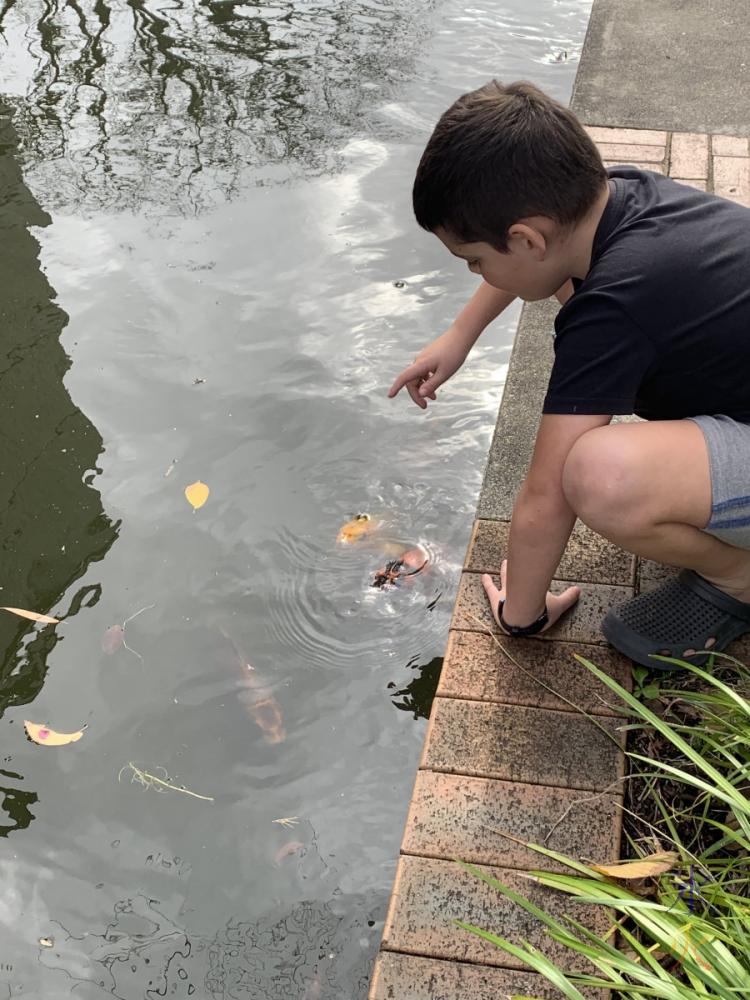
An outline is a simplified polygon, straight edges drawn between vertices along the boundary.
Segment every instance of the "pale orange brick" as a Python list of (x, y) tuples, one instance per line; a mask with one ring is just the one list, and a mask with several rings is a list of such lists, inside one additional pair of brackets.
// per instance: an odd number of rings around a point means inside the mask
[(712, 150), (714, 155), (729, 156), (747, 156), (749, 151), (748, 148), (748, 139), (744, 137), (739, 137), (719, 135), (712, 136)]
[(591, 720), (576, 713), (499, 705), (455, 699), (435, 698), (420, 765), (421, 769), (525, 783), (535, 783), (567, 789), (603, 791), (620, 779), (623, 765), (621, 745), (624, 741), (621, 718), (602, 716)]
[[(499, 1000), (513, 996), (531, 996), (545, 1000), (563, 1000), (564, 995), (542, 976), (527, 970), (517, 970), (430, 958), (391, 951), (383, 951), (379, 955), (374, 967), (369, 996), (369, 1000), (489, 1000)], [(586, 996), (604, 996), (601, 992), (584, 990)]]
[(524, 846), (528, 843), (543, 844), (558, 853), (574, 857), (579, 855), (583, 843), (588, 857), (618, 858), (621, 814), (618, 808), (620, 789), (614, 775), (610, 792), (592, 797), (579, 791), (527, 783), (513, 782), (420, 770), (417, 776), (401, 849), (403, 854), (451, 859), (458, 856), (467, 861), (513, 868), (565, 871), (565, 866)]
[(644, 162), (662, 162), (666, 155), (666, 147), (662, 145), (641, 145), (617, 143), (597, 143), (601, 155), (604, 160), (618, 160), (622, 163), (632, 162), (637, 160)]
[(704, 134), (688, 133), (673, 133), (670, 155), (670, 175), (674, 177), (701, 179), (708, 179), (708, 136)]
[(678, 177), (672, 178), (678, 183), (693, 187), (699, 190), (706, 191), (707, 189), (707, 180)]
[(625, 143), (641, 145), (666, 145), (667, 135), (666, 131), (585, 126), (586, 131), (593, 140), (598, 143)]
[(664, 167), (661, 163), (647, 162), (635, 162), (629, 161), (624, 164), (622, 160), (618, 161), (614, 161), (604, 160), (604, 166), (606, 167), (622, 165), (626, 165), (636, 167), (643, 170), (649, 170), (661, 174), (665, 173)]
[(714, 191), (717, 195), (750, 207), (750, 157), (732, 157), (714, 156)]
[[(552, 939), (543, 923), (497, 890), (451, 861), (403, 856), (399, 862), (382, 938), (382, 949), (433, 958), (520, 969), (527, 968), (522, 961), (456, 924), (457, 919), (492, 931), (519, 945), (526, 940), (566, 971), (594, 971), (586, 959)], [(610, 916), (604, 908), (579, 903), (576, 898), (529, 881), (522, 872), (489, 866), (478, 866), (482, 872), (528, 898), (539, 908), (563, 923), (568, 916), (581, 922), (597, 935), (605, 935), (610, 928)]]

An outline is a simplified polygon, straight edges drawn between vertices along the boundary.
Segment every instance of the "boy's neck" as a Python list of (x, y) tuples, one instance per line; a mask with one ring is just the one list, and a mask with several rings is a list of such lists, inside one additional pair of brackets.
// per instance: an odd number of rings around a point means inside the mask
[(591, 210), (575, 228), (570, 235), (567, 249), (570, 265), (570, 278), (584, 279), (590, 269), (594, 240), (599, 223), (611, 197), (612, 190), (609, 179)]

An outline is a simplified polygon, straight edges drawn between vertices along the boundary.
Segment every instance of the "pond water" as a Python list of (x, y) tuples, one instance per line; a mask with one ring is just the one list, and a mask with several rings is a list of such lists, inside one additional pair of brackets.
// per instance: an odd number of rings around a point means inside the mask
[[(490, 329), (426, 414), (405, 397), (385, 398), (391, 381), (418, 349), (442, 331), (469, 295), (474, 279), (412, 220), (410, 192), (415, 166), (435, 120), (455, 97), (491, 78), (529, 78), (567, 102), (590, 8), (588, 0), (462, 3), (457, 0), (315, 0), (254, 4), (222, 0), (5, 0), (0, 6), (0, 228), (1, 597), (9, 605), (54, 615), (62, 623), (44, 627), (0, 611), (0, 996), (103, 998), (365, 998), (512, 341), (516, 307)], [(373, 589), (373, 572), (394, 554), (420, 543), (430, 556), (428, 568), (401, 587)], [(360, 511), (380, 520), (379, 534), (364, 544), (337, 545), (338, 528)], [(24, 719), (84, 736), (67, 747), (36, 746), (24, 734)], [(193, 511), (183, 490), (198, 480), (211, 487), (206, 504)]]

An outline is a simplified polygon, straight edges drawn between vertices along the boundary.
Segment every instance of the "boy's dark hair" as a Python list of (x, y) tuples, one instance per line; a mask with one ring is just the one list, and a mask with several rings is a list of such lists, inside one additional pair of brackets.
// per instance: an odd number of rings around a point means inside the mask
[(507, 231), (517, 220), (537, 215), (548, 216), (564, 226), (576, 224), (592, 208), (606, 181), (606, 172), (596, 146), (572, 112), (526, 81), (516, 82), (505, 86), (495, 80), (459, 98), (441, 117), (422, 155), (413, 187), (413, 206), (418, 223), (430, 232), (441, 226), (459, 242), (486, 242), (501, 252), (507, 251)]

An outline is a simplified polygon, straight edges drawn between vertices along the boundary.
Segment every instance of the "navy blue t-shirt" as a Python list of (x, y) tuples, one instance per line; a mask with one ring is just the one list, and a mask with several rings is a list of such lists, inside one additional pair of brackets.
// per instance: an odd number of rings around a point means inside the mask
[(702, 414), (722, 414), (750, 423), (750, 210), (727, 200), (710, 195), (651, 172), (620, 166), (609, 169), (611, 196), (595, 234), (590, 270), (555, 318), (555, 359), (543, 408), (543, 413), (618, 414), (634, 413), (648, 419), (673, 419)]

